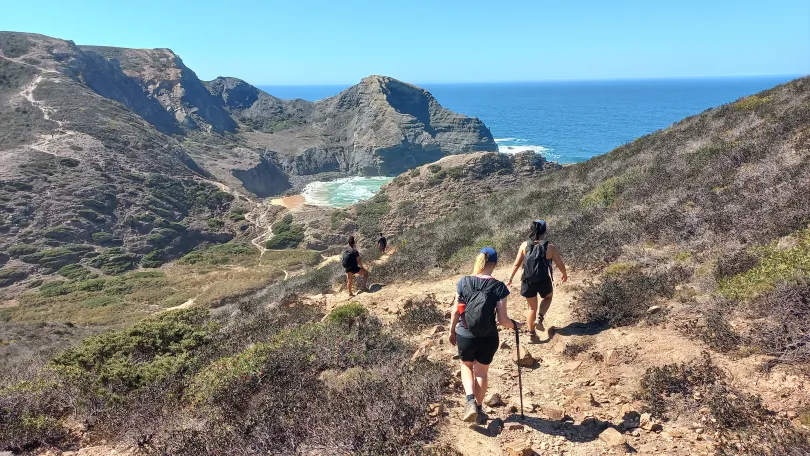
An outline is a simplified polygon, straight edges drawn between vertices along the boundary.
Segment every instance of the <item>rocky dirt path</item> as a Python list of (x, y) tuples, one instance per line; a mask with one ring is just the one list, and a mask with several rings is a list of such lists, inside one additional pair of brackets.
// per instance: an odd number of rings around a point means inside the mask
[[(643, 327), (609, 328), (577, 323), (571, 312), (575, 289), (583, 280), (573, 270), (572, 281), (556, 288), (554, 301), (545, 322), (556, 328), (551, 335), (542, 332), (538, 341), (533, 342), (521, 333), (521, 354), (529, 353), (522, 375), (525, 421), (520, 421), (517, 370), (513, 359), (515, 339), (512, 330), (500, 330), (501, 346), (490, 369), (489, 384), (490, 400), (485, 409), (491, 418), (487, 426), (468, 425), (459, 419), (463, 406), (463, 395), (457, 392), (445, 398), (438, 424), (440, 442), (449, 443), (465, 455), (535, 454), (585, 456), (634, 452), (639, 454), (699, 455), (712, 453), (712, 436), (694, 423), (680, 418), (662, 425), (640, 414), (642, 404), (633, 399), (640, 377), (648, 366), (691, 360), (700, 355), (701, 347), (671, 327)], [(431, 294), (449, 310), (457, 281), (462, 275), (441, 273), (441, 277), (422, 277), (388, 286), (372, 286), (374, 292), (362, 293), (350, 299), (345, 292), (309, 297), (330, 309), (348, 302), (359, 302), (385, 321), (394, 324), (409, 299), (420, 299)], [(460, 391), (460, 381), (456, 349), (448, 343), (446, 323), (413, 336), (411, 340), (418, 349), (414, 355), (449, 362)], [(508, 305), (511, 317), (524, 322), (526, 303), (513, 286)], [(509, 273), (509, 267), (500, 267), (494, 276), (503, 280)], [(583, 346), (582, 353), (567, 355), (566, 346)]]
[[(48, 70), (37, 67), (42, 73), (37, 75), (31, 83), (27, 84), (19, 94), (18, 99), (25, 100), (35, 107), (42, 111), (44, 119), (58, 124), (56, 133), (50, 134), (42, 134), (36, 143), (28, 146), (33, 149), (47, 153), (51, 153), (49, 145), (54, 142), (76, 134), (76, 132), (65, 128), (63, 121), (52, 118), (55, 112), (54, 108), (44, 105), (43, 102), (35, 99), (33, 93), (36, 89), (49, 74), (59, 74), (54, 70)], [(17, 60), (6, 58), (15, 62)]]

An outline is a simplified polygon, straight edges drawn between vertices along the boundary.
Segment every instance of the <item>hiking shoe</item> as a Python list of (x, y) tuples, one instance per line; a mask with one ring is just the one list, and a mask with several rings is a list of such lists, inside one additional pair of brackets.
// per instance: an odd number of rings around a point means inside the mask
[(536, 329), (539, 331), (545, 331), (545, 328), (543, 323), (544, 319), (544, 316), (540, 315), (542, 316), (538, 316), (537, 322), (536, 325)]
[(484, 412), (482, 408), (477, 408), (476, 424), (481, 425), (485, 425), (488, 419), (488, 415)]
[(467, 402), (462, 415), (462, 420), (466, 422), (475, 422), (478, 417), (478, 411), (476, 405), (476, 403), (473, 399)]

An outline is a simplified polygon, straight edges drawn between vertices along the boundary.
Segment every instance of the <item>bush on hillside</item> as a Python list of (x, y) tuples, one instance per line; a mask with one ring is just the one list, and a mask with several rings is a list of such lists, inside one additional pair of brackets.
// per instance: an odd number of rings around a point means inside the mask
[(362, 306), (351, 304), (335, 309), (322, 323), (311, 323), (278, 332), (236, 354), (217, 359), (193, 378), (190, 393), (193, 400), (207, 407), (195, 409), (203, 428), (190, 429), (180, 425), (171, 427), (154, 441), (156, 454), (192, 455), (202, 451), (246, 454), (261, 453), (298, 453), (310, 448), (328, 448), (335, 453), (360, 454), (414, 454), (419, 445), (434, 434), (427, 411), (428, 402), (439, 400), (446, 386), (447, 372), (443, 365), (422, 360), (411, 366), (407, 347), (392, 337), (375, 317), (371, 317)]
[(21, 269), (13, 268), (0, 268), (0, 287), (8, 286), (14, 283), (24, 279), (27, 275), (26, 271)]
[(445, 316), (445, 311), (440, 309), (438, 305), (439, 303), (434, 294), (428, 294), (420, 298), (410, 298), (403, 304), (404, 312), (398, 317), (396, 327), (404, 329), (405, 331), (414, 332), (433, 326), (447, 323)]
[(374, 239), (381, 230), (381, 226), (382, 218), (389, 213), (390, 209), (389, 199), (385, 192), (381, 191), (371, 199), (356, 204), (355, 207), (358, 230), (366, 239)]
[(656, 298), (670, 298), (675, 294), (674, 285), (684, 279), (685, 272), (678, 265), (666, 270), (647, 272), (637, 268), (612, 273), (604, 276), (601, 283), (588, 285), (583, 290), (575, 306), (574, 313), (587, 322), (606, 322), (614, 326), (620, 326), (634, 324), (645, 318), (647, 311)]
[(280, 220), (272, 225), (273, 236), (266, 244), (266, 248), (271, 249), (288, 249), (297, 248), (304, 239), (304, 230), (302, 226), (297, 224), (293, 224), (293, 218), (291, 214), (287, 214)]
[(143, 321), (126, 330), (107, 333), (85, 339), (78, 347), (65, 351), (51, 361), (51, 366), (66, 381), (78, 390), (85, 405), (99, 402), (108, 403), (119, 401), (131, 392), (151, 383), (179, 373), (188, 368), (195, 349), (203, 345), (213, 328), (207, 324), (207, 311), (200, 309), (189, 309), (169, 312)]
[(764, 407), (761, 398), (737, 390), (728, 384), (726, 375), (714, 365), (708, 354), (704, 353), (702, 358), (686, 364), (671, 364), (647, 369), (641, 380), (637, 397), (647, 403), (647, 410), (656, 416), (665, 417), (670, 409), (699, 411), (699, 420), (702, 426), (716, 431), (719, 435), (716, 454), (720, 456), (745, 455), (781, 455), (796, 456), (808, 454), (810, 450), (810, 433), (801, 430)]
[(55, 375), (44, 369), (39, 369), (33, 361), (7, 367), (0, 372), (0, 449), (21, 452), (42, 445), (54, 445), (63, 441), (69, 434), (62, 424), (62, 419), (69, 413), (70, 401), (69, 392)]
[(759, 299), (755, 304), (759, 314), (764, 320), (751, 335), (755, 344), (765, 353), (774, 357), (770, 366), (780, 363), (793, 364), (801, 363), (806, 364), (810, 363), (810, 279), (802, 279), (794, 282), (779, 284), (775, 290)]

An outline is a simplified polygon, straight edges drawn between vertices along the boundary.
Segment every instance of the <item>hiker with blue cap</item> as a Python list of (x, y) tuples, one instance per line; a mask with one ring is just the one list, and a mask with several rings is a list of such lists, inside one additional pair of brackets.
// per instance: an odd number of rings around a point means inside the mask
[(497, 324), (513, 330), (523, 326), (509, 318), (507, 311), (507, 297), (510, 292), (504, 283), (492, 277), (492, 273), (497, 265), (498, 257), (496, 250), (491, 247), (485, 247), (480, 252), (475, 261), (471, 275), (463, 277), (457, 284), (457, 291), (452, 310), (449, 334), (449, 342), (458, 347), (458, 353), (462, 363), (461, 370), (461, 377), (467, 401), (462, 417), (464, 421), (485, 424), (487, 417), (483, 410), (482, 405), (487, 389), (488, 369), (499, 346), (499, 337)]
[[(546, 220), (534, 220), (531, 225), (529, 239), (520, 246), (510, 277), (506, 283), (507, 287), (511, 285), (513, 279), (519, 268), (523, 266), (523, 273), (521, 281), (521, 296), (525, 297), (528, 305), (526, 316), (529, 335), (535, 342), (539, 338), (534, 330), (545, 331), (544, 318), (550, 307), (553, 296), (553, 274), (552, 261), (561, 271), (561, 283), (568, 280), (566, 268), (557, 246), (546, 241), (547, 225)], [(538, 308), (538, 293), (542, 300)], [(548, 328), (550, 333), (553, 328)]]

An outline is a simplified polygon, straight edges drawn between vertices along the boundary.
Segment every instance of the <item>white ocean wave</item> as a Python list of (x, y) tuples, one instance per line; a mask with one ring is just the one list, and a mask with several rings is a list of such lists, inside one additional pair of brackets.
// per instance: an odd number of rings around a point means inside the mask
[(505, 142), (522, 141), (520, 139), (511, 137), (506, 137), (508, 138), (494, 138), (494, 140), (496, 143)]
[(337, 207), (345, 207), (360, 201), (372, 198), (379, 190), (381, 186), (391, 181), (392, 177), (380, 176), (373, 176), (371, 177), (359, 177), (343, 178), (328, 182), (320, 181), (312, 182), (306, 185), (302, 193), (307, 204), (322, 206)]

